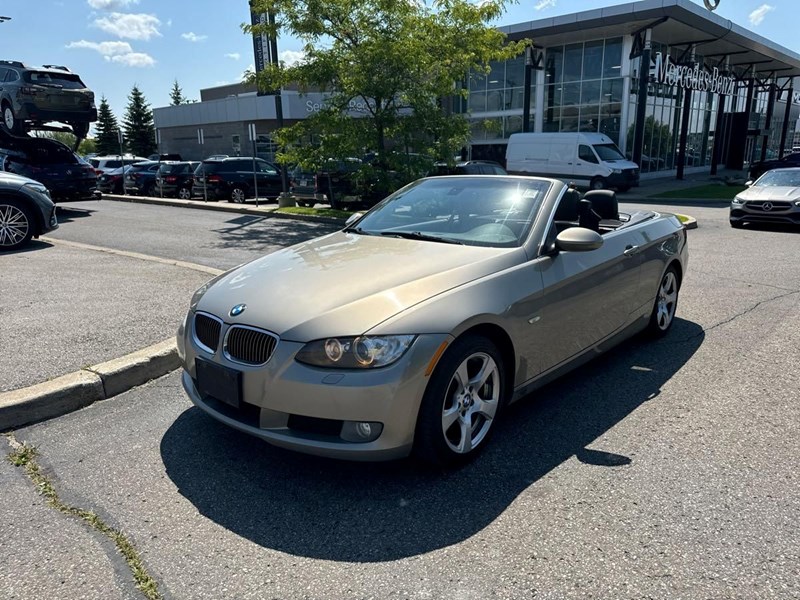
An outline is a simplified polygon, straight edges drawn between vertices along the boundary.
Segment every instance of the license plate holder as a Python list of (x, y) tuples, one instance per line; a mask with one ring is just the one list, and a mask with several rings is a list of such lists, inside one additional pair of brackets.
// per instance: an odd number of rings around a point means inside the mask
[(241, 371), (213, 363), (197, 357), (195, 362), (198, 391), (202, 397), (209, 396), (235, 408), (239, 408), (241, 402), (242, 376)]

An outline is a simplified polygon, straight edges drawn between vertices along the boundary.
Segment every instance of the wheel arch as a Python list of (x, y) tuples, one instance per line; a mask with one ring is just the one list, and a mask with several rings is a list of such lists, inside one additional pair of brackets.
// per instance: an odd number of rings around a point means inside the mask
[(30, 206), (31, 202), (24, 195), (6, 191), (0, 193), (0, 201), (5, 200), (16, 200), (28, 209), (28, 213), (32, 215), (33, 219), (34, 229), (33, 236), (38, 237), (44, 230), (44, 221), (40, 210)]
[(682, 284), (683, 275), (683, 268), (680, 261), (676, 258), (669, 262), (665, 270), (665, 273), (671, 267), (675, 269), (678, 281), (678, 287), (680, 288)]
[(513, 393), (517, 368), (517, 358), (516, 353), (512, 339), (505, 329), (498, 325), (493, 323), (486, 322), (473, 325), (459, 334), (455, 340), (471, 335), (476, 335), (487, 338), (496, 345), (502, 356), (504, 367), (504, 373), (507, 383), (505, 393), (505, 402), (512, 397)]

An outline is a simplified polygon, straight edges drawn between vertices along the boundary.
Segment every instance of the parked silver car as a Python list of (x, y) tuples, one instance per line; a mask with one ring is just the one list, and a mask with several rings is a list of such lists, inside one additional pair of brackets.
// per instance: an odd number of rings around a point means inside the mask
[(686, 233), (676, 216), (648, 211), (619, 214), (614, 191), (579, 193), (552, 179), (505, 176), (453, 176), (423, 179), (408, 185), (338, 232), (275, 252), (217, 277), (196, 291), (177, 337), (184, 368), (183, 386), (194, 403), (219, 421), (283, 447), (333, 457), (370, 460), (396, 458), (412, 453), (433, 464), (448, 465), (468, 459), (484, 447), (503, 408), (560, 374), (643, 329), (662, 336), (672, 324), (688, 257)]
[(0, 171), (0, 252), (16, 250), (28, 244), (30, 240), (58, 227), (56, 208), (46, 187), (38, 181), (10, 173)]
[(773, 223), (800, 224), (800, 168), (782, 168), (768, 171), (748, 186), (748, 188), (736, 196), (731, 203), (729, 220), (732, 227), (737, 228), (743, 227), (745, 223)]

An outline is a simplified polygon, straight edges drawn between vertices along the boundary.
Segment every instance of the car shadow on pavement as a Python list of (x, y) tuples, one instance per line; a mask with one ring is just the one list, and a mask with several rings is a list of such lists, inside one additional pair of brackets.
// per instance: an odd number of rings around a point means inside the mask
[(67, 223), (82, 218), (89, 217), (96, 211), (91, 209), (69, 207), (62, 204), (57, 204), (57, 211), (56, 213), (59, 224)]
[(339, 230), (341, 226), (331, 224), (266, 217), (243, 215), (226, 221), (224, 225), (214, 230), (219, 235), (220, 241), (214, 245), (220, 248), (240, 248), (243, 244), (249, 246), (254, 244), (267, 246), (284, 247), (298, 243)]
[[(490, 525), (520, 494), (572, 456), (590, 468), (633, 468), (624, 448), (586, 448), (647, 401), (657, 401), (661, 389), (697, 351), (705, 336), (698, 324), (677, 318), (668, 337), (654, 343), (635, 338), (508, 408), (487, 449), (472, 463), (450, 472), (431, 471), (409, 459), (387, 463), (353, 463), (317, 458), (282, 450), (224, 426), (193, 407), (182, 413), (161, 439), (161, 452), (168, 476), (203, 516), (256, 544), (293, 555), (348, 562), (379, 562), (414, 556), (461, 542)], [(536, 493), (548, 493), (546, 486)]]
[(22, 254), (44, 250), (53, 246), (53, 244), (42, 240), (33, 239), (26, 245), (16, 250), (10, 251), (5, 251), (0, 254), (0, 256), (6, 256), (16, 254)]

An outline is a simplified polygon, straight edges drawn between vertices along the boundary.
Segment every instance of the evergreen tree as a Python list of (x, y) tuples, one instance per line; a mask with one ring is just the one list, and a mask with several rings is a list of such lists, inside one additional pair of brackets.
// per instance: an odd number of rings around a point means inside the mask
[(141, 91), (134, 85), (129, 96), (123, 123), (128, 149), (135, 155), (145, 157), (154, 153), (156, 149), (154, 125), (152, 111)]
[(171, 103), (172, 106), (175, 106), (187, 103), (187, 98), (183, 95), (182, 90), (178, 83), (177, 79), (175, 79), (172, 89), (170, 93)]
[(108, 103), (106, 98), (102, 95), (98, 113), (98, 120), (95, 127), (96, 135), (96, 152), (100, 155), (109, 155), (118, 154), (120, 149), (119, 147), (118, 136), (119, 125)]

